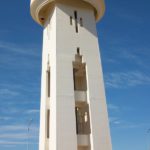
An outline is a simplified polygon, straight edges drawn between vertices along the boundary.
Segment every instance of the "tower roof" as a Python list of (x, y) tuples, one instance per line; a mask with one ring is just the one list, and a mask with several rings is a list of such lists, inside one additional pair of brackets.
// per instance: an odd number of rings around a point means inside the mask
[[(31, 12), (31, 15), (36, 22), (42, 25), (43, 24), (42, 21), (43, 18), (41, 18), (40, 13), (43, 9), (44, 8), (48, 5), (52, 4), (50, 3), (57, 1), (55, 0), (31, 0), (30, 8)], [(90, 4), (94, 7), (95, 11), (95, 15), (96, 21), (99, 21), (103, 16), (105, 11), (105, 7), (104, 0), (81, 0)]]

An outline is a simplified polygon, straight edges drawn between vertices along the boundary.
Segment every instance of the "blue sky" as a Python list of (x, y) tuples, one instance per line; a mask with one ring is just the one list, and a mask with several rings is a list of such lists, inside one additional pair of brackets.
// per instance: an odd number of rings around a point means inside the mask
[[(149, 110), (150, 103), (149, 99), (150, 95), (150, 61), (150, 28), (150, 18), (149, 0), (140, 1), (138, 0), (130, 0), (122, 1), (118, 0), (112, 1), (106, 0), (106, 12), (105, 16), (100, 23), (97, 24), (97, 28), (99, 37), (104, 75), (106, 91), (110, 122), (113, 150), (148, 150), (150, 147), (150, 133), (146, 133), (150, 126), (150, 108)], [(29, 11), (29, 0), (25, 1), (21, 0), (15, 0), (11, 1), (2, 1), (0, 7), (0, 89), (0, 149), (5, 150), (26, 150), (27, 134), (27, 124), (32, 117), (33, 121), (30, 128), (30, 141), (29, 149), (37, 150), (38, 144), (39, 113), (40, 99), (41, 52), (42, 46), (42, 28), (39, 26), (31, 19)]]

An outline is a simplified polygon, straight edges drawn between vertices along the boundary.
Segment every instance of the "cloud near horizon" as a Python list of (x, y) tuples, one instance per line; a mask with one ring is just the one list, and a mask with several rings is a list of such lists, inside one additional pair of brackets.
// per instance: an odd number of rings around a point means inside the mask
[(139, 71), (129, 71), (127, 72), (116, 72), (108, 73), (104, 76), (105, 78), (105, 83), (107, 88), (122, 88), (133, 87), (141, 85), (150, 85), (150, 76)]

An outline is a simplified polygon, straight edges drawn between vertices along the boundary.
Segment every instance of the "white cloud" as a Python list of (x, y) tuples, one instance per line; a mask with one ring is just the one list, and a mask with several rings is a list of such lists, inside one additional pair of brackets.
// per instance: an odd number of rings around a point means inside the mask
[(8, 126), (0, 126), (0, 144), (3, 145), (15, 145), (24, 144), (27, 140), (28, 137), (30, 140), (30, 142), (34, 141), (38, 141), (39, 133), (39, 128), (35, 125), (30, 126), (30, 129), (28, 133), (28, 129), (27, 125), (12, 125)]
[(0, 121), (5, 120), (5, 121), (8, 120), (12, 119), (12, 117), (2, 116), (4, 117), (0, 117)]
[(31, 135), (33, 134), (29, 133), (29, 136), (27, 132), (25, 133), (6, 133), (0, 134), (0, 139), (8, 139), (17, 140), (15, 139), (20, 140), (26, 140), (28, 137), (28, 135), (30, 139), (36, 139), (39, 137), (35, 135), (37, 134)]
[(123, 119), (125, 118), (113, 117), (109, 117), (109, 120), (111, 127), (119, 129), (128, 129), (141, 128), (142, 126), (142, 128), (146, 126), (146, 127), (150, 125), (147, 123), (138, 123), (130, 121), (124, 120)]
[(27, 143), (25, 142), (17, 142), (4, 140), (0, 140), (0, 145), (25, 145)]
[[(26, 142), (22, 142), (9, 140), (0, 140), (0, 145), (6, 146), (13, 145), (26, 145), (28, 143)], [(38, 143), (34, 142), (29, 142), (29, 144), (34, 144), (38, 145)]]
[(39, 53), (37, 51), (37, 46), (30, 45), (29, 47), (25, 46), (22, 46), (12, 43), (0, 41), (0, 48), (7, 50), (11, 52), (17, 53), (30, 56), (39, 56)]
[(33, 110), (28, 110), (24, 113), (28, 114), (32, 114), (39, 113), (41, 111), (38, 109), (31, 109)]
[(132, 71), (128, 72), (120, 72), (110, 73), (105, 76), (105, 81), (106, 87), (111, 88), (122, 88), (131, 87), (135, 86), (142, 85), (150, 84), (150, 76), (138, 71)]
[(109, 117), (109, 121), (112, 125), (114, 122), (121, 120), (117, 117)]
[(10, 97), (19, 95), (20, 93), (16, 91), (8, 89), (0, 89), (0, 96), (7, 96), (8, 97), (9, 96)]
[(24, 125), (3, 125), (5, 126), (0, 126), (0, 132), (9, 131), (23, 130), (25, 130), (27, 127)]
[(117, 111), (115, 112), (119, 111), (119, 107), (116, 105), (112, 104), (108, 104), (108, 109), (111, 111)]
[(6, 139), (4, 138), (11, 139), (27, 139), (27, 133), (15, 133), (7, 134), (3, 133), (5, 134), (0, 134), (0, 139), (3, 139), (1, 138)]
[[(28, 126), (27, 125), (27, 124), (23, 125), (6, 125), (0, 126), (0, 130), (1, 134), (3, 132), (8, 132), (21, 131), (26, 131)], [(39, 129), (37, 126), (33, 125), (30, 127), (33, 131), (37, 132)]]
[(121, 125), (117, 126), (119, 127), (117, 128), (128, 129), (141, 128), (142, 126), (142, 128), (150, 124), (143, 123), (139, 123), (127, 122), (122, 122)]

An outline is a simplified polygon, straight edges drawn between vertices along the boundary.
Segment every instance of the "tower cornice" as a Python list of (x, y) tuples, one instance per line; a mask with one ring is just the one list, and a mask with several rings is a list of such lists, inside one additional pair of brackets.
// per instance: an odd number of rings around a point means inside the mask
[[(44, 8), (49, 5), (50, 5), (54, 2), (56, 2), (56, 0), (31, 0), (31, 1), (30, 7), (31, 15), (35, 21), (41, 25), (43, 25), (43, 20), (41, 19), (45, 19), (41, 17), (43, 16), (40, 16), (40, 12), (45, 10)], [(81, 0), (88, 3), (92, 5), (95, 10), (95, 17), (96, 21), (98, 21), (103, 17), (105, 10), (105, 5), (104, 0)]]

